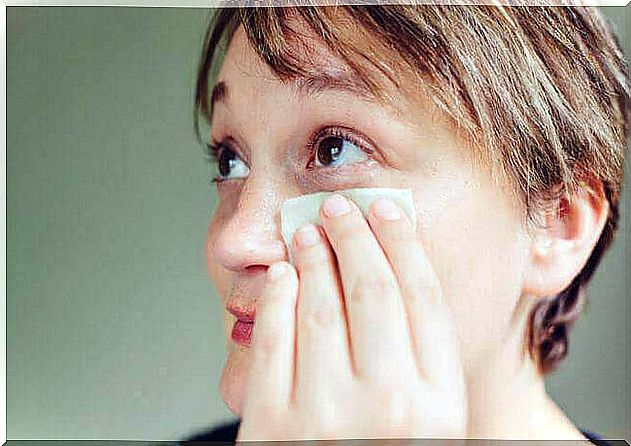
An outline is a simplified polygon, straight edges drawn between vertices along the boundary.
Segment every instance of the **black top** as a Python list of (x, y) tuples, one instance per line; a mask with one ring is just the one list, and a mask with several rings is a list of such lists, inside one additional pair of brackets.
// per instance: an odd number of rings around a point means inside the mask
[[(239, 426), (239, 420), (232, 422), (220, 425), (192, 436), (184, 441), (214, 442), (221, 442), (234, 443), (236, 439)], [(611, 446), (611, 444), (603, 439), (598, 435), (586, 430), (581, 430), (581, 433), (592, 443), (598, 446)]]

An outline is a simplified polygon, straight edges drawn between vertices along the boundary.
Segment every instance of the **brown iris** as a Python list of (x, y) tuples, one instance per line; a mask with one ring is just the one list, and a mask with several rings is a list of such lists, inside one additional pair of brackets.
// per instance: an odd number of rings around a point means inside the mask
[(317, 157), (319, 162), (323, 165), (328, 165), (333, 163), (338, 160), (342, 153), (344, 141), (344, 139), (339, 137), (330, 136), (325, 138), (319, 143), (317, 151)]

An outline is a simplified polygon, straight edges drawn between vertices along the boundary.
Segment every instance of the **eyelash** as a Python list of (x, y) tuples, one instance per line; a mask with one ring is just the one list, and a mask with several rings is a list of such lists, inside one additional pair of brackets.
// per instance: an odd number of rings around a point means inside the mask
[[(310, 157), (306, 167), (309, 169), (313, 169), (317, 155), (317, 144), (327, 137), (337, 137), (342, 138), (350, 142), (366, 153), (368, 155), (372, 155), (374, 152), (369, 143), (365, 142), (363, 137), (355, 134), (355, 132), (350, 129), (343, 127), (326, 127), (315, 132), (309, 139), (307, 146)], [(328, 167), (328, 169), (338, 169), (335, 167)]]
[[(374, 154), (374, 149), (370, 148), (368, 143), (364, 141), (364, 138), (357, 135), (350, 129), (343, 127), (327, 127), (319, 130), (312, 134), (307, 145), (307, 149), (310, 155), (306, 168), (312, 171), (315, 164), (315, 160), (317, 156), (317, 144), (326, 137), (337, 137), (342, 138), (354, 144), (368, 155)], [(224, 142), (218, 142), (213, 139), (213, 143), (204, 143), (205, 158), (210, 163), (218, 164), (222, 149), (227, 148), (234, 151), (239, 156), (237, 152)], [(211, 178), (211, 183), (221, 183), (229, 180), (218, 177)], [(327, 169), (336, 169), (339, 167), (330, 167)]]
[[(206, 143), (203, 145), (204, 151), (204, 157), (207, 162), (212, 165), (217, 165), (219, 162), (219, 158), (221, 153), (221, 149), (227, 145), (222, 142), (217, 142), (213, 141), (212, 143)], [(211, 183), (220, 183), (226, 180), (220, 178), (216, 176), (210, 179)]]

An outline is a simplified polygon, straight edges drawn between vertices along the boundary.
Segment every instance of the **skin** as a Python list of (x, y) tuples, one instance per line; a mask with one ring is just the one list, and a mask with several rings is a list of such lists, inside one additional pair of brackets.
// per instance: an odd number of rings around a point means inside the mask
[[(255, 54), (240, 28), (233, 38), (217, 80), (227, 84), (227, 94), (215, 103), (211, 126), (214, 143), (227, 141), (247, 168), (217, 184), (219, 203), (208, 228), (206, 251), (208, 272), (224, 305), (229, 297), (257, 311), (251, 347), (243, 347), (229, 340), (235, 317), (225, 311), (228, 357), (221, 381), (221, 393), (226, 404), (242, 421), (238, 440), (373, 437), (475, 437), (517, 439), (583, 439), (579, 431), (546, 394), (542, 378), (524, 349), (524, 332), (528, 315), (538, 296), (550, 296), (566, 287), (584, 265), (604, 225), (608, 209), (599, 184), (565, 204), (566, 213), (545, 215), (546, 227), (533, 232), (526, 230), (520, 205), (508, 187), (495, 184), (489, 170), (474, 158), (471, 144), (421, 90), (414, 93), (391, 90), (398, 99), (395, 109), (345, 91), (327, 90), (308, 95), (289, 82), (281, 82)], [(299, 240), (294, 240), (295, 266), (288, 265), (288, 253), (280, 233), (280, 208), (284, 200), (305, 194), (357, 187), (412, 188), (419, 224), (413, 229), (406, 218), (382, 220), (372, 212), (365, 219), (350, 202), (350, 213), (329, 219), (323, 211), (317, 244), (301, 249)], [(307, 146), (314, 131), (340, 126), (356, 141), (363, 141), (372, 154), (356, 143), (347, 161), (338, 166), (307, 167), (315, 154)], [(315, 61), (325, 70), (339, 63), (318, 46)], [(272, 265), (286, 266), (284, 274), (272, 281), (266, 276)], [(367, 252), (359, 263), (356, 252)]]

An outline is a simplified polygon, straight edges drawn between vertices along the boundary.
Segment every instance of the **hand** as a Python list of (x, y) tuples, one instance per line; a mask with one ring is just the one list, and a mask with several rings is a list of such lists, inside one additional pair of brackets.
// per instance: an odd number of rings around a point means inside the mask
[[(466, 431), (466, 395), (457, 334), (437, 277), (411, 224), (399, 207), (388, 201), (378, 200), (373, 204), (367, 221), (354, 203), (335, 194), (337, 200), (329, 198), (321, 210), (322, 228), (311, 225), (298, 231), (293, 241), (297, 270), (284, 261), (270, 266), (266, 286), (259, 303), (251, 345), (253, 358), (245, 403), (237, 441), (364, 438), (464, 438)], [(330, 210), (342, 211), (334, 216)]]

